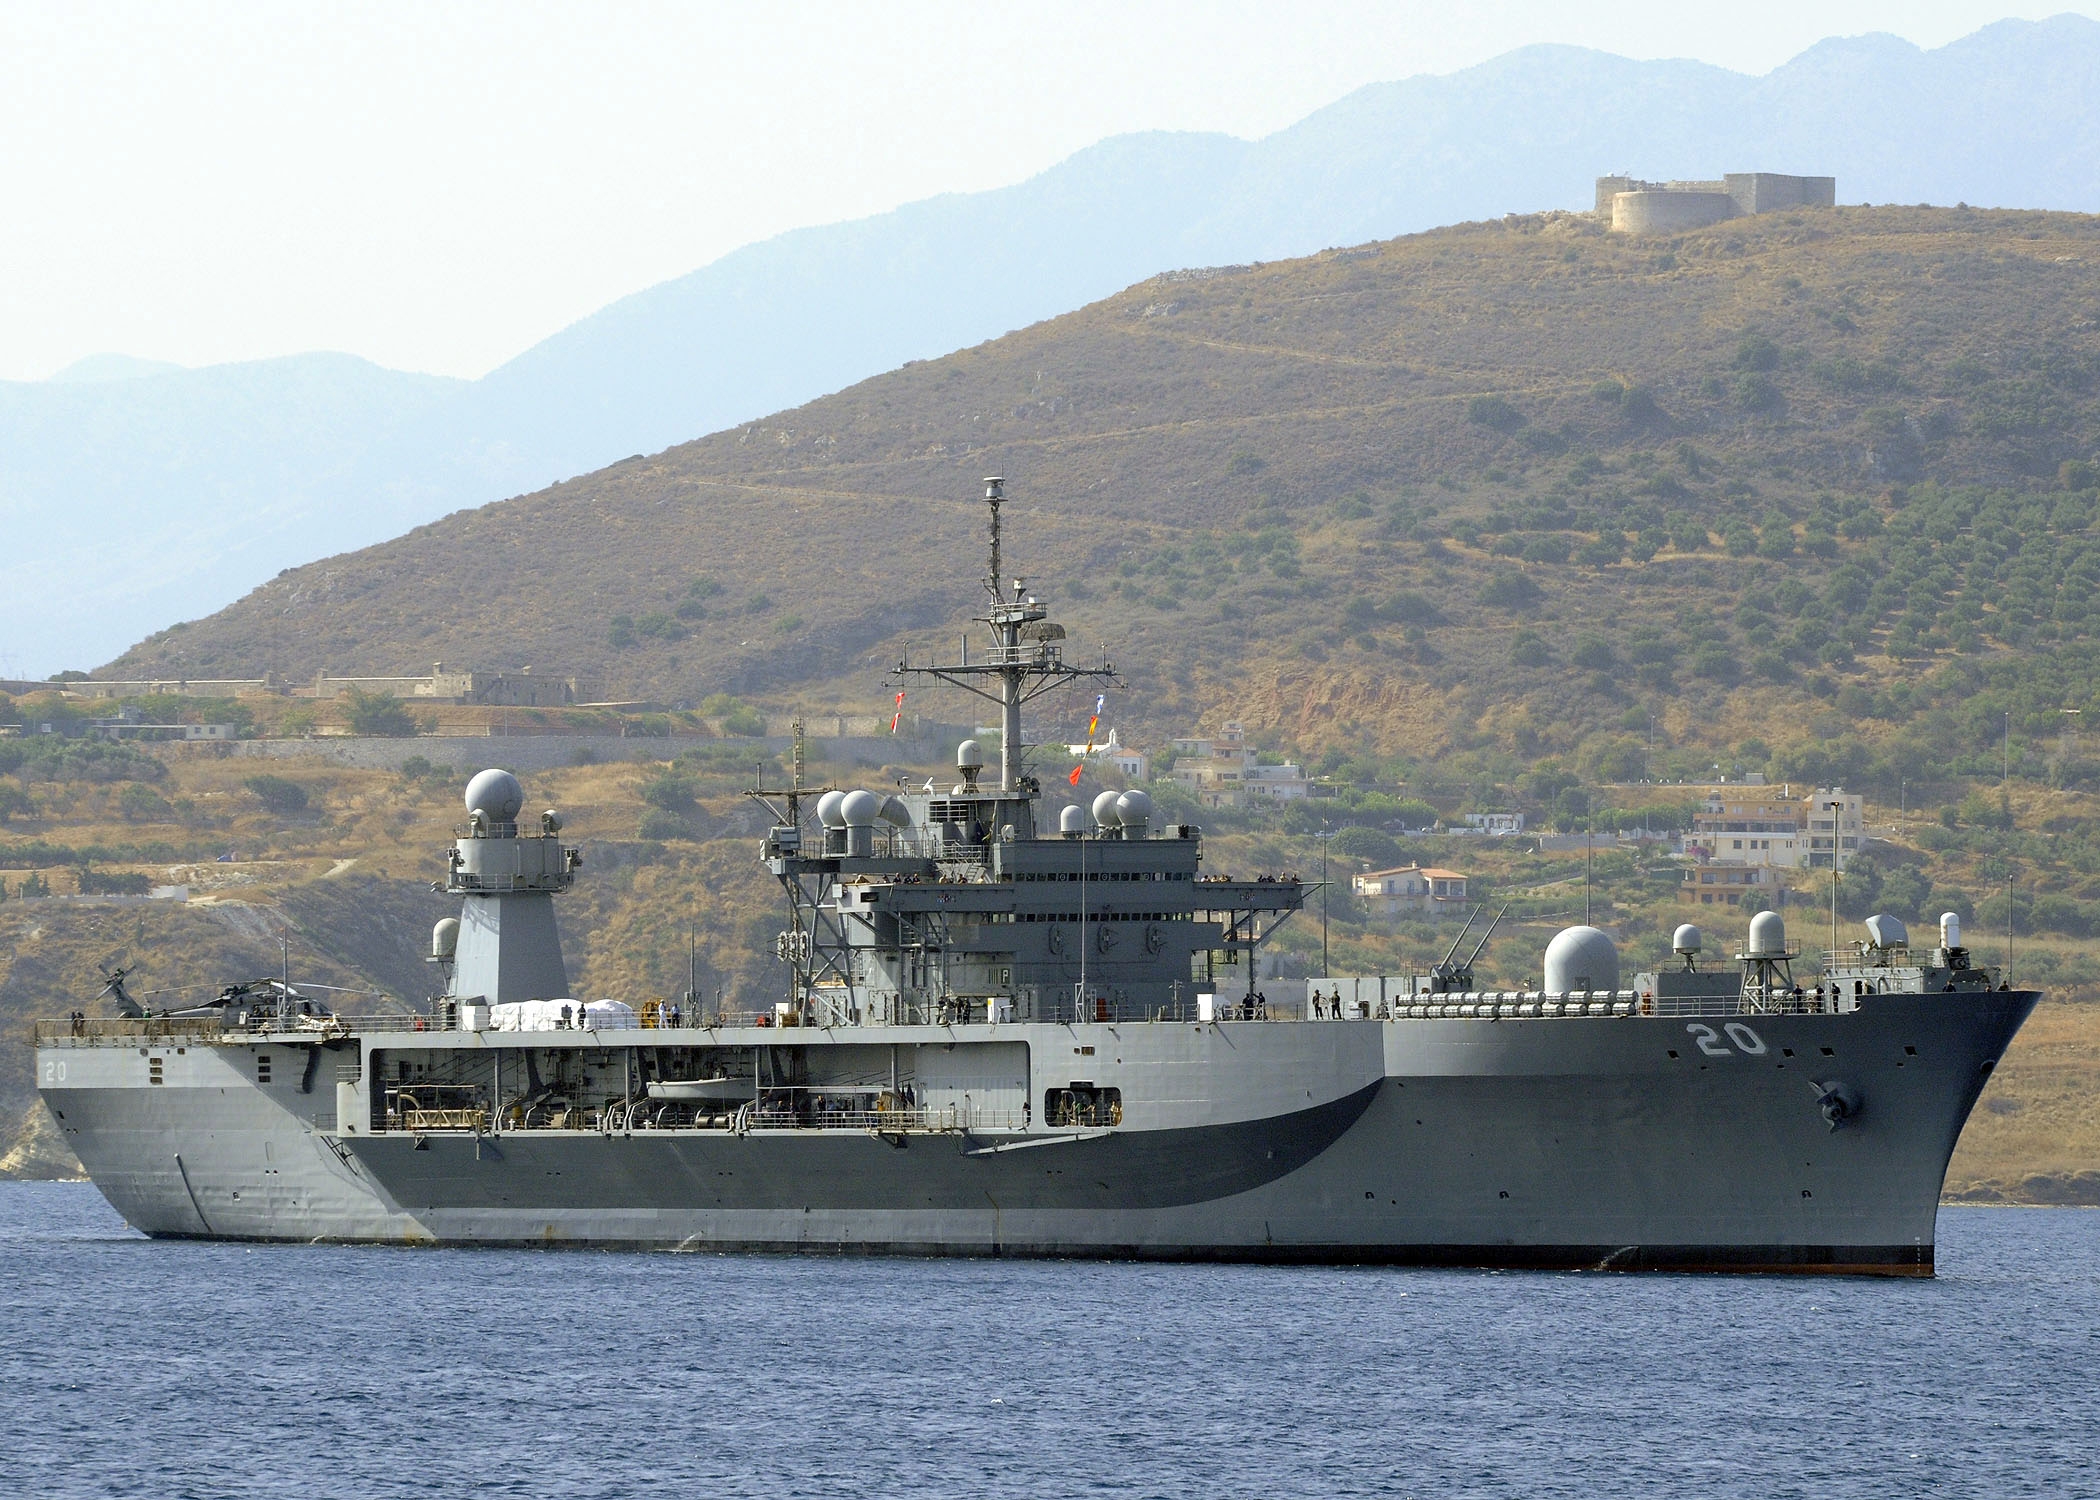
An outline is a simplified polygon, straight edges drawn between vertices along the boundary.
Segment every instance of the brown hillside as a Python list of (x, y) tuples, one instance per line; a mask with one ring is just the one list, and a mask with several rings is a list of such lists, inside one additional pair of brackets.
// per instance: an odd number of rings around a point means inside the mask
[[(953, 638), (973, 601), (982, 552), (977, 477), (1003, 471), (1015, 500), (1012, 556), (1064, 609), (1078, 639), (1107, 646), (1132, 673), (1124, 723), (1159, 733), (1206, 714), (1238, 716), (1313, 744), (1342, 734), (1425, 753), (1489, 733), (1525, 759), (1615, 726), (1629, 706), (1607, 683), (1581, 694), (1560, 650), (1585, 631), (1623, 648), (1640, 627), (1733, 652), (1730, 669), (1649, 685), (1657, 720), (1760, 723), (1805, 695), (1796, 673), (1773, 666), (1768, 689), (1728, 691), (1760, 643), (1728, 628), (1736, 598), (1793, 577), (1815, 591), (1847, 560), (1875, 572), (1885, 557), (1863, 541), (1920, 481), (2050, 491), (2099, 434), (2100, 221), (2074, 215), (1854, 208), (1741, 220), (1666, 242), (1608, 237), (1589, 218), (1555, 215), (1455, 228), (1302, 261), (1164, 276), (1085, 309), (937, 361), (917, 363), (792, 412), (422, 528), (389, 544), (290, 571), (218, 615), (155, 635), (104, 670), (114, 675), (423, 670), (432, 659), (585, 674), (613, 694), (691, 701), (723, 689), (778, 703), (875, 704), (879, 669), (907, 643)], [(1900, 600), (1821, 654), (1828, 692), (1857, 670), (1852, 649), (1878, 654)], [(1532, 614), (1475, 597), (1492, 569), (1522, 569), (1545, 594)], [(1921, 675), (1949, 648), (1925, 639), (1898, 674)], [(1816, 670), (1818, 645), (1772, 646)], [(641, 627), (635, 645), (614, 646), (619, 615)]]

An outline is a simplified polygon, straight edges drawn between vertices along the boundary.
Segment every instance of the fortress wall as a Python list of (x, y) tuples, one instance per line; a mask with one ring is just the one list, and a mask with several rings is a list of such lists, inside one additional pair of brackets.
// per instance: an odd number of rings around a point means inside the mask
[(1792, 207), (1835, 207), (1835, 177), (1805, 177), (1771, 173), (1726, 174), (1725, 190), (1743, 214), (1759, 214)]
[(1738, 209), (1735, 201), (1728, 193), (1699, 191), (1649, 190), (1621, 192), (1613, 197), (1611, 227), (1614, 232), (1636, 234), (1669, 234), (1705, 227), (1736, 216)]
[(1635, 191), (1654, 186), (1626, 176), (1608, 176), (1596, 178), (1595, 211), (1599, 217), (1609, 219), (1613, 212), (1613, 201), (1616, 195), (1623, 192)]

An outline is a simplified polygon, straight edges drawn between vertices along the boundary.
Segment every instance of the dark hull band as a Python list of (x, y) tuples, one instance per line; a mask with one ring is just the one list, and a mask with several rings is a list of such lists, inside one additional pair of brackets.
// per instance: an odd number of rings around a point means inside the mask
[[(1932, 1245), (1850, 1246), (1551, 1246), (1497, 1245), (1107, 1246), (1001, 1244), (946, 1248), (915, 1243), (714, 1242), (611, 1241), (544, 1238), (492, 1239), (478, 1236), (470, 1240), (425, 1242), (392, 1247), (412, 1249), (452, 1248), (869, 1257), (930, 1259), (1052, 1259), (1196, 1264), (1330, 1265), (1374, 1267), (1519, 1270), (1550, 1272), (1857, 1275), (1929, 1278), (1936, 1272)], [(236, 1241), (251, 1243), (335, 1243), (324, 1236), (316, 1241), (264, 1235), (208, 1235), (165, 1230), (150, 1236), (157, 1239)]]

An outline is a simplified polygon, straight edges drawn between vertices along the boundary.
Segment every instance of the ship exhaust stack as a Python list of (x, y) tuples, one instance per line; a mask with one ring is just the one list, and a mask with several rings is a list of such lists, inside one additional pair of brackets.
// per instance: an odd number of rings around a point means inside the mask
[(466, 790), (467, 823), (453, 843), (446, 891), (463, 899), (453, 957), (452, 997), (490, 1005), (567, 996), (569, 987), (552, 904), (553, 895), (570, 887), (581, 861), (580, 851), (561, 844), (559, 815), (543, 813), (537, 834), (520, 837), (517, 820), (525, 802), (522, 786), (508, 770), (488, 769), (473, 777)]

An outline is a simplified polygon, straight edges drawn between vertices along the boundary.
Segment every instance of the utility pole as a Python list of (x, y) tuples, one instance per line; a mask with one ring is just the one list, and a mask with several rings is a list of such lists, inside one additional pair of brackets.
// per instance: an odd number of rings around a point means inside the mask
[(1313, 835), (1319, 843), (1320, 855), (1322, 955), (1322, 978), (1331, 977), (1329, 949), (1329, 889), (1327, 884), (1328, 876), (1328, 846), (1335, 833), (1331, 830), (1324, 830)]
[(1827, 804), (1832, 814), (1832, 866), (1830, 951), (1835, 954), (1838, 947), (1838, 909), (1840, 870), (1839, 847), (1839, 822), (1843, 804), (1840, 800), (1834, 799)]

